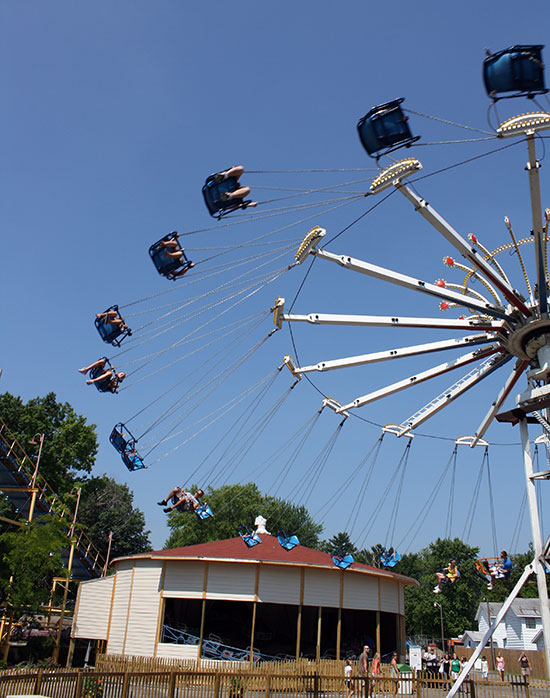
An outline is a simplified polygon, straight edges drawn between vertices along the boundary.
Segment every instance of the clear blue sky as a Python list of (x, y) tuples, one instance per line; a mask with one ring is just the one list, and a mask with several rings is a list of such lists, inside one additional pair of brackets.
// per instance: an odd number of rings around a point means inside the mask
[[(253, 400), (267, 383), (247, 393), (293, 352), (288, 327), (272, 337), (231, 374), (228, 368), (271, 330), (271, 319), (255, 322), (280, 294), (290, 303), (303, 279), (307, 265), (291, 270), (264, 287), (259, 279), (291, 263), (297, 243), (314, 223), (324, 226), (332, 237), (374, 203), (358, 199), (329, 213), (332, 204), (266, 217), (282, 206), (337, 199), (342, 191), (268, 202), (306, 188), (332, 187), (348, 181), (345, 191), (366, 192), (373, 172), (264, 174), (276, 170), (374, 168), (358, 142), (355, 123), (372, 105), (403, 96), (409, 109), (487, 130), (488, 104), (480, 76), (485, 47), (497, 50), (515, 43), (545, 43), (550, 19), (547, 0), (533, 0), (527, 13), (518, 13), (516, 3), (384, 3), (306, 1), (290, 4), (118, 0), (91, 5), (54, 1), (1, 2), (2, 131), (2, 278), (3, 332), (0, 388), (26, 399), (52, 391), (97, 425), (101, 445), (95, 471), (128, 483), (145, 515), (154, 547), (161, 547), (168, 533), (165, 516), (155, 504), (174, 484), (238, 482), (257, 478), (260, 488), (305, 504), (324, 524), (327, 537), (353, 523), (352, 506), (361, 504), (351, 535), (359, 545), (402, 541), (450, 458), (454, 437), (474, 431), (510, 369), (504, 369), (422, 427), (419, 432), (444, 438), (414, 438), (393, 533), (392, 512), (397, 482), (366, 535), (365, 526), (400, 460), (405, 443), (386, 436), (364, 500), (357, 500), (369, 464), (350, 475), (379, 437), (380, 429), (356, 418), (347, 420), (322, 471), (320, 454), (339, 424), (335, 414), (323, 412), (298, 458), (290, 460), (299, 438), (277, 457), (270, 456), (319, 410), (321, 396), (303, 380), (274, 415), (268, 414), (292, 383), (288, 371), (281, 372), (258, 405)], [(417, 190), (464, 235), (474, 231), (490, 249), (508, 241), (502, 217), (511, 217), (518, 238), (531, 228), (523, 146), (517, 146), (420, 182)], [(441, 276), (460, 283), (440, 262), (451, 250), (397, 193), (329, 246), (332, 251), (350, 254), (431, 281)], [(317, 261), (296, 302), (295, 311), (435, 316), (439, 313), (435, 302)], [(441, 333), (299, 327), (294, 332), (301, 361), (305, 363), (443, 338)], [(321, 391), (343, 402), (451, 357), (448, 353), (321, 375), (313, 380)], [(523, 490), (520, 446), (493, 445), (489, 451), (500, 547), (510, 547)], [(225, 227), (209, 217), (199, 192), (206, 175), (240, 162), (251, 172), (242, 178), (262, 205), (225, 222), (250, 221)], [(147, 470), (129, 474), (108, 442), (110, 428), (159, 398), (129, 426), (140, 434), (178, 400), (179, 409), (162, 424), (176, 434), (154, 450)], [(196, 268), (176, 285), (158, 276), (147, 255), (148, 246), (171, 230), (200, 231), (183, 239)], [(454, 375), (360, 410), (359, 415), (377, 424), (402, 421), (459, 377)], [(133, 328), (158, 320), (135, 334), (123, 355), (102, 343), (93, 326), (93, 316), (113, 303), (125, 305), (151, 297), (124, 310)], [(451, 533), (460, 536), (470, 526), (466, 519), (483, 452), (459, 451)], [(119, 396), (103, 395), (87, 385), (75, 369), (105, 354), (130, 374)], [(485, 142), (415, 147), (412, 151), (428, 173), (498, 147), (499, 143)], [(413, 550), (444, 534), (451, 487), (448, 477), (420, 532), (404, 546)], [(411, 114), (411, 127), (424, 143), (483, 136)], [(484, 480), (468, 541), (493, 555), (487, 485)], [(517, 444), (520, 434), (508, 426), (494, 426), (487, 436), (493, 444)], [(152, 447), (167, 434), (153, 429), (142, 441)], [(530, 539), (526, 519), (517, 546), (523, 550)], [(503, 106), (502, 110), (528, 111), (529, 103)], [(503, 263), (517, 275), (517, 262), (506, 254)], [(548, 207), (548, 174), (542, 169), (542, 185)]]

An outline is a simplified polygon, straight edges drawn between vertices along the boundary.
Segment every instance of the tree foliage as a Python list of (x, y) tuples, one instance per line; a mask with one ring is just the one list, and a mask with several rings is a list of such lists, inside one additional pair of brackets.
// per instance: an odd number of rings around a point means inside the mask
[(40, 606), (48, 603), (53, 577), (62, 577), (67, 574), (62, 565), (61, 551), (69, 545), (66, 527), (61, 521), (45, 515), (25, 526), (12, 531), (0, 534), (0, 548), (2, 560), (2, 568), (0, 574), (0, 587), (7, 606), (16, 609), (24, 609), (28, 611), (37, 611)]
[(267, 519), (267, 530), (274, 534), (281, 530), (298, 536), (302, 545), (315, 548), (319, 546), (319, 535), (322, 530), (322, 525), (314, 522), (306, 508), (292, 504), (284, 500), (261, 494), (257, 486), (251, 482), (245, 485), (228, 485), (215, 489), (210, 488), (204, 497), (214, 512), (214, 517), (201, 522), (193, 514), (174, 511), (169, 514), (168, 523), (171, 529), (171, 533), (165, 544), (166, 549), (233, 537), (238, 534), (238, 527), (243, 524), (252, 529), (256, 516), (261, 515)]
[(357, 548), (351, 541), (349, 534), (346, 532), (339, 532), (333, 536), (328, 540), (322, 541), (320, 545), (320, 549), (332, 555), (337, 554), (345, 555), (348, 554), (352, 554), (357, 561)]
[(105, 558), (108, 550), (109, 532), (113, 532), (110, 559), (123, 556), (145, 552), (151, 550), (149, 538), (149, 531), (145, 529), (145, 519), (141, 510), (133, 507), (133, 496), (127, 485), (118, 483), (113, 479), (105, 475), (92, 478), (83, 483), (77, 521), (82, 527)]
[(36, 397), (25, 403), (19, 398), (7, 393), (0, 394), (0, 414), (10, 430), (30, 456), (38, 456), (38, 445), (30, 446), (29, 441), (37, 434), (44, 434), (44, 439), (39, 468), (40, 473), (48, 482), (55, 492), (61, 495), (70, 491), (76, 478), (81, 478), (91, 472), (97, 451), (97, 440), (95, 432), (95, 425), (86, 424), (86, 418), (77, 414), (70, 404), (57, 402), (55, 393), (50, 393), (44, 397)]

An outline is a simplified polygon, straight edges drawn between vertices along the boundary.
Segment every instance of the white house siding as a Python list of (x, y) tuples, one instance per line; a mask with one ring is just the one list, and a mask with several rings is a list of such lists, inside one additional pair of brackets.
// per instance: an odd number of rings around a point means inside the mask
[(159, 643), (157, 647), (157, 652), (156, 656), (162, 658), (190, 659), (195, 660), (198, 658), (198, 646), (194, 645), (187, 645), (170, 643)]
[[(493, 636), (493, 643), (499, 648), (503, 648), (507, 647), (507, 635), (505, 621), (503, 621), (497, 628)], [(484, 634), (489, 627), (486, 609), (482, 609), (479, 614), (478, 627), (479, 632)], [(494, 620), (492, 617), (490, 621)]]
[(72, 632), (72, 637), (90, 639), (107, 639), (107, 628), (114, 580), (115, 576), (110, 576), (99, 579), (81, 582), (79, 586), (79, 596), (78, 613), (74, 620)]
[(339, 607), (340, 593), (340, 573), (336, 568), (327, 570), (306, 568), (304, 574), (304, 605), (309, 606)]
[(108, 653), (123, 654), (124, 639), (126, 628), (132, 578), (132, 568), (131, 563), (121, 563), (117, 569), (115, 590), (111, 616), (111, 623), (108, 640), (107, 649)]
[(527, 628), (525, 624), (525, 620), (520, 618), (521, 626), (521, 643), (522, 641), (521, 649), (539, 649), (538, 644), (533, 640), (537, 634), (542, 628), (542, 620), (540, 617), (536, 619), (536, 628)]
[(371, 610), (378, 610), (378, 578), (347, 571), (344, 575), (344, 583), (343, 606), (345, 608)]
[(385, 612), (398, 613), (400, 609), (399, 606), (399, 587), (398, 583), (392, 580), (383, 580), (382, 578), (381, 582), (380, 605), (380, 610)]
[(202, 598), (205, 562), (183, 561), (176, 561), (166, 560), (166, 569), (163, 587), (165, 597), (178, 598)]
[(260, 568), (260, 573), (258, 595), (258, 601), (268, 603), (281, 603), (297, 605), (300, 603), (300, 570), (280, 567), (273, 565), (262, 565)]
[(206, 598), (211, 599), (248, 601), (253, 601), (255, 590), (256, 565), (248, 564), (216, 563), (209, 564)]
[(160, 599), (160, 585), (162, 570), (162, 561), (143, 560), (135, 570), (130, 603), (128, 627), (126, 637), (125, 654), (151, 656), (154, 651), (158, 619)]

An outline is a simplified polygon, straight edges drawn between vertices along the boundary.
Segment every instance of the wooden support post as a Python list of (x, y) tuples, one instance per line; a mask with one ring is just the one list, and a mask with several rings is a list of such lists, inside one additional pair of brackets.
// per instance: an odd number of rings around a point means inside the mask
[(42, 681), (43, 668), (38, 668), (34, 686), (34, 694), (39, 695)]
[(254, 648), (255, 626), (256, 620), (257, 604), (254, 600), (252, 611), (251, 631), (250, 640), (250, 651), (249, 656), (250, 666), (253, 666), (254, 658)]
[(342, 610), (340, 607), (338, 610), (337, 626), (336, 639), (336, 659), (340, 661), (341, 643), (341, 634), (342, 614)]
[(322, 624), (322, 608), (320, 605), (318, 608), (317, 630), (316, 653), (316, 661), (318, 665), (320, 661), (321, 638)]
[(77, 675), (77, 677), (75, 689), (74, 698), (80, 698), (83, 694), (83, 685), (84, 677), (83, 673), (79, 668)]
[(127, 698), (129, 685), (129, 674), (128, 670), (125, 670), (124, 673), (123, 684), (120, 698)]
[(176, 673), (173, 671), (170, 672), (168, 691), (167, 698), (174, 698), (175, 692), (176, 677)]
[(14, 614), (12, 610), (10, 617), (7, 630), (5, 634), (5, 639), (3, 644), (3, 648), (2, 657), (3, 662), (7, 663), (8, 659), (10, 645), (9, 644), (9, 640), (13, 624)]
[(213, 698), (219, 698), (220, 692), (220, 681), (221, 677), (219, 673), (216, 673), (215, 677), (214, 686)]
[(71, 637), (70, 640), (69, 645), (66, 662), (66, 668), (70, 668), (72, 663), (73, 654), (74, 654), (75, 641), (73, 637)]
[(378, 609), (376, 612), (376, 652), (381, 653), (381, 614)]
[(302, 605), (299, 605), (298, 608), (297, 618), (296, 639), (296, 661), (298, 661), (300, 657), (301, 641), (301, 635), (302, 613)]
[(265, 692), (264, 698), (270, 698), (271, 690), (271, 676), (269, 673), (266, 677)]
[(198, 652), (198, 658), (197, 656), (198, 666), (200, 667), (202, 652), (203, 643), (204, 635), (205, 615), (206, 609), (206, 600), (204, 597), (202, 601), (201, 615), (200, 630)]

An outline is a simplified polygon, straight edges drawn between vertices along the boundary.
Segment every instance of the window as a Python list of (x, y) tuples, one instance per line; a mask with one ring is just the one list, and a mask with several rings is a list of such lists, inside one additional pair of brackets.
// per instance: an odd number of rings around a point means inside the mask
[(535, 629), (537, 624), (536, 622), (537, 620), (538, 619), (529, 617), (525, 619), (526, 623), (526, 628), (529, 629)]

